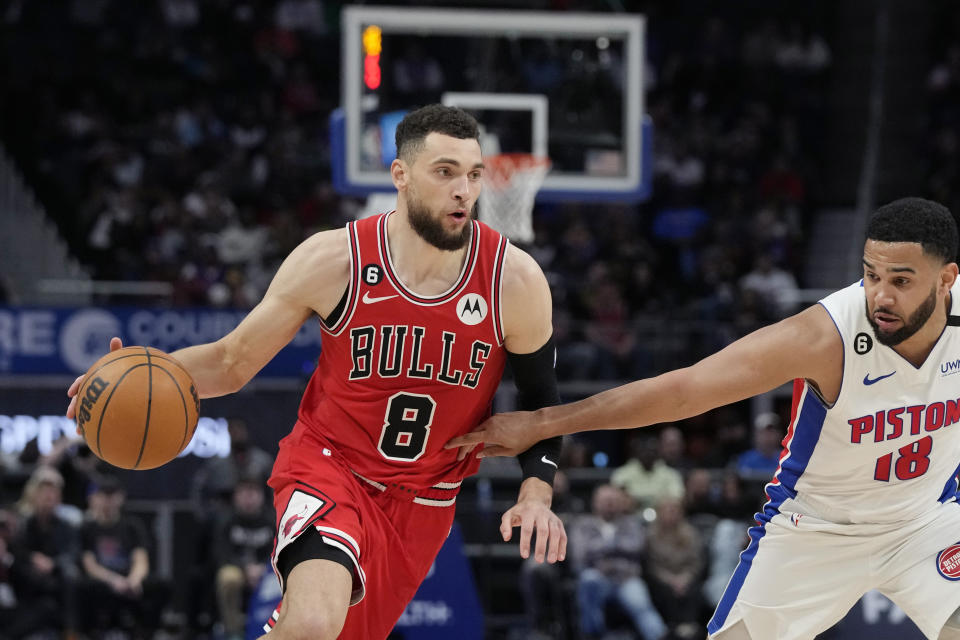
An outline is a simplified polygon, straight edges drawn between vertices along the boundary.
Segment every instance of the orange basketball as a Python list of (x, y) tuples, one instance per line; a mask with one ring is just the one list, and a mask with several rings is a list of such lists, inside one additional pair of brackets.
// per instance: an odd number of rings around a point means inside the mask
[(132, 346), (113, 351), (100, 359), (90, 367), (78, 392), (76, 412), (78, 426), (89, 447), (97, 456), (115, 466), (128, 469), (148, 469), (160, 466), (174, 459), (189, 443), (196, 428), (199, 412), (199, 400), (192, 377), (178, 361), (162, 351), (150, 347)]

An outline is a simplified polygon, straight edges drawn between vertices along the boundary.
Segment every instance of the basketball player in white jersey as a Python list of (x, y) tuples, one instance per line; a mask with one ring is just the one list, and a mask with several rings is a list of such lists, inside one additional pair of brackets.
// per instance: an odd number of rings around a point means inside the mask
[(957, 501), (960, 454), (960, 288), (957, 263), (958, 231), (951, 213), (940, 204), (911, 197), (880, 207), (870, 219), (863, 254), (863, 279), (827, 297), (799, 314), (754, 332), (695, 365), (625, 385), (572, 404), (494, 416), (472, 433), (452, 440), (448, 446), (463, 446), (462, 455), (480, 441), (488, 444), (479, 456), (512, 455), (547, 437), (587, 430), (628, 428), (677, 421), (794, 382), (793, 415), (776, 474), (765, 490), (769, 499), (749, 532), (750, 541), (707, 628), (713, 640), (796, 640), (813, 638), (839, 621), (867, 590), (878, 589), (902, 608), (929, 639), (960, 640), (960, 505)]

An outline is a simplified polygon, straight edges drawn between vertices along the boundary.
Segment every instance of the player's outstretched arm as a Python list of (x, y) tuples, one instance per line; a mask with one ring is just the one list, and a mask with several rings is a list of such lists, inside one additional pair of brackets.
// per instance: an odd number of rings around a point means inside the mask
[(842, 373), (842, 342), (830, 317), (821, 305), (814, 305), (801, 313), (756, 331), (692, 366), (617, 387), (571, 404), (548, 407), (532, 412), (518, 412), (494, 415), (474, 431), (450, 441), (446, 447), (473, 447), (480, 443), (488, 443), (479, 456), (506, 455), (522, 450), (543, 438), (582, 431), (631, 428), (681, 420), (768, 391), (797, 378), (810, 379), (829, 401), (835, 399)]

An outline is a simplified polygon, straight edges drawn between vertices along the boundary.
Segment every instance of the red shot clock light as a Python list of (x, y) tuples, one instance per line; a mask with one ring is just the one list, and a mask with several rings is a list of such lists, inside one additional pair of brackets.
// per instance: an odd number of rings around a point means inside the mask
[(375, 25), (369, 25), (364, 30), (362, 37), (362, 41), (365, 53), (364, 62), (364, 82), (366, 87), (371, 90), (375, 90), (380, 86), (381, 80), (380, 55), (382, 46), (382, 32), (381, 28)]

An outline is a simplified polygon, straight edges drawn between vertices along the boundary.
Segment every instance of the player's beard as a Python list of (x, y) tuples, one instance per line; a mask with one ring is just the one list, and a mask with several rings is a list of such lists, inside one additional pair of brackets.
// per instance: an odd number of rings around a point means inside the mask
[[(445, 230), (441, 221), (434, 218), (431, 212), (422, 201), (413, 194), (408, 194), (407, 205), (408, 219), (412, 228), (424, 241), (441, 250), (448, 251), (456, 251), (467, 245), (471, 238), (473, 225), (465, 224), (461, 231), (456, 233), (450, 233)], [(475, 202), (470, 214), (471, 221), (477, 218), (477, 206)]]
[[(878, 342), (886, 346), (896, 346), (911, 337), (920, 330), (936, 309), (937, 298), (935, 285), (930, 294), (909, 317), (900, 328), (891, 333), (883, 333), (874, 319), (869, 309), (869, 305), (865, 304), (867, 318)], [(880, 307), (875, 311), (895, 315), (888, 310)]]

